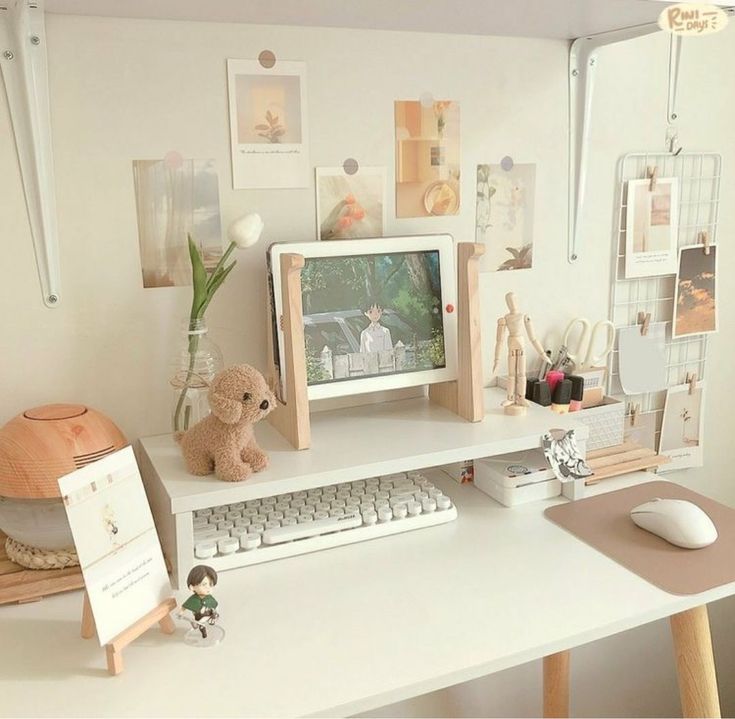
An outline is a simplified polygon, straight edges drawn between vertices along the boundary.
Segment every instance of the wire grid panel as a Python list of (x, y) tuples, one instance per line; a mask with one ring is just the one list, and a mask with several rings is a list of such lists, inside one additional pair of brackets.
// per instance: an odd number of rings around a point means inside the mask
[[(705, 377), (707, 350), (707, 334), (695, 335), (675, 339), (671, 338), (676, 290), (676, 275), (668, 275), (626, 279), (625, 274), (625, 249), (626, 243), (627, 181), (646, 178), (648, 168), (658, 166), (658, 179), (675, 177), (679, 179), (678, 235), (677, 244), (678, 248), (699, 244), (699, 233), (707, 230), (710, 243), (715, 244), (717, 239), (721, 170), (721, 155), (717, 153), (663, 153), (633, 153), (625, 155), (620, 161), (618, 211), (613, 246), (610, 318), (617, 330), (625, 327), (636, 326), (639, 312), (650, 313), (651, 323), (666, 322), (667, 382), (669, 386), (684, 383), (687, 373), (696, 373), (701, 380)], [(636, 395), (624, 395), (619, 378), (617, 331), (616, 342), (608, 360), (608, 395), (628, 400), (627, 416), (632, 405), (639, 404), (641, 412), (654, 412), (656, 416), (656, 436), (660, 435), (666, 391), (645, 393)]]

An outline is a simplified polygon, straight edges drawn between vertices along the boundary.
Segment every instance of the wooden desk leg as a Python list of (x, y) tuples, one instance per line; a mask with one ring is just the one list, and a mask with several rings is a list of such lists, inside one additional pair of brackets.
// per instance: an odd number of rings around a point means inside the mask
[(683, 717), (712, 717), (717, 718), (721, 717), (710, 630), (706, 604), (671, 616), (670, 620), (675, 649), (678, 680)]
[(570, 651), (566, 650), (543, 658), (543, 717), (548, 718), (562, 718), (569, 717), (569, 703)]

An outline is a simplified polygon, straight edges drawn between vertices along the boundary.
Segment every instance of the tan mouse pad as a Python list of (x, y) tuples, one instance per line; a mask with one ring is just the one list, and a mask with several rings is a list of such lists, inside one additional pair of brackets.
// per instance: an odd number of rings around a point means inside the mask
[[(654, 585), (672, 594), (685, 595), (698, 593), (735, 581), (735, 510), (677, 484), (663, 481), (653, 481), (644, 484), (552, 507), (544, 510), (547, 517), (580, 539)], [(635, 525), (629, 515), (633, 507), (657, 497), (689, 500), (709, 515), (718, 532), (718, 539), (710, 546), (700, 549), (685, 549), (677, 547)]]

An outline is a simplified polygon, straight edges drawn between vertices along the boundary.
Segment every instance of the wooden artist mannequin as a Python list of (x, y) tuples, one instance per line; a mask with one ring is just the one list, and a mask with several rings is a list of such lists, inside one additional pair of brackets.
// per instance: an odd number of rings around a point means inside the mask
[(496, 377), (502, 345), (507, 331), (508, 335), (508, 373), (507, 398), (502, 404), (506, 414), (517, 415), (525, 414), (528, 403), (525, 398), (526, 386), (526, 371), (525, 344), (523, 334), (524, 329), (533, 347), (544, 362), (550, 363), (550, 359), (546, 355), (541, 344), (536, 338), (530, 317), (519, 312), (517, 308), (516, 298), (514, 292), (508, 292), (505, 298), (510, 312), (504, 316), (498, 319), (494, 360), (492, 375)]

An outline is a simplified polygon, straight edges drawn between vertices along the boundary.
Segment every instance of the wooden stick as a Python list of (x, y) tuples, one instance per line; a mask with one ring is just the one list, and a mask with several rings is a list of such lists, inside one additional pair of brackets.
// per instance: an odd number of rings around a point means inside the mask
[(671, 461), (668, 457), (658, 455), (654, 456), (615, 465), (595, 474), (589, 479), (585, 481), (585, 485), (592, 485), (602, 480), (630, 472), (646, 470), (665, 464)]
[(656, 452), (652, 449), (646, 447), (590, 460), (587, 460), (587, 464), (594, 470), (600, 469), (630, 461), (647, 457), (652, 457), (656, 456)]
[(429, 396), (431, 401), (442, 406), (469, 421), (478, 422), (484, 420), (484, 395), (482, 371), (482, 352), (478, 265), (478, 261), (485, 251), (484, 245), (465, 242), (461, 242), (457, 248), (457, 337), (458, 353), (457, 380), (429, 385)]
[(566, 650), (543, 658), (543, 717), (555, 718), (560, 717), (569, 717), (570, 697), (569, 685), (570, 669), (570, 651)]
[(621, 444), (603, 448), (588, 452), (586, 456), (587, 460), (595, 459), (622, 453), (641, 448), (640, 444), (633, 442), (628, 442)]
[(721, 717), (715, 666), (706, 604), (671, 616), (670, 623), (675, 649), (678, 679), (683, 717)]
[(81, 637), (87, 639), (94, 637), (96, 633), (96, 627), (87, 592), (85, 590), (84, 595), (81, 626)]

